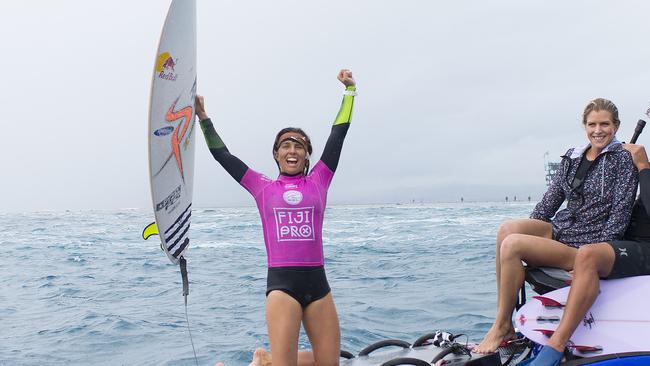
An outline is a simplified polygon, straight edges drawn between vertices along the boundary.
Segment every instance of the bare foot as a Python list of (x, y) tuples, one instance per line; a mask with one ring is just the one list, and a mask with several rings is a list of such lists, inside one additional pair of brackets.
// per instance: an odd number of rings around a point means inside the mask
[(477, 353), (481, 353), (485, 354), (495, 352), (502, 342), (513, 339), (515, 337), (515, 333), (514, 329), (510, 323), (504, 328), (500, 328), (495, 325), (490, 329), (478, 346), (474, 347), (473, 352)]
[(216, 366), (224, 366), (224, 363), (218, 362), (218, 363), (214, 365)]
[(256, 349), (253, 356), (253, 361), (248, 365), (251, 366), (271, 366), (272, 364), (272, 358), (270, 353), (269, 353), (265, 350), (261, 348), (257, 348), (259, 349)]

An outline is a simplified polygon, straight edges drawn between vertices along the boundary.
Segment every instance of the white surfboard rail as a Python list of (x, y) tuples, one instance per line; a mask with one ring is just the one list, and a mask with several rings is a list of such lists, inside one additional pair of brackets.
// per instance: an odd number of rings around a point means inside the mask
[(193, 187), (195, 111), (194, 107), (196, 91), (196, 5), (195, 0), (173, 0), (170, 6), (161, 35), (154, 65), (151, 88), (148, 131), (149, 151), (149, 167), (151, 190), (154, 213), (162, 248), (172, 263), (178, 264), (189, 246), (189, 229), (191, 220)]

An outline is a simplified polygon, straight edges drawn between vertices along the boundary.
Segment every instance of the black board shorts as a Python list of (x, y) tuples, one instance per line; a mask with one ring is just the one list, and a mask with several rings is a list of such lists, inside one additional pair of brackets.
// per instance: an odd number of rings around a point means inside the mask
[(615, 262), (610, 275), (606, 278), (611, 279), (645, 275), (650, 275), (650, 242), (628, 241), (621, 241), (612, 241), (607, 243), (614, 249), (615, 255)]
[(272, 267), (268, 268), (266, 297), (271, 291), (278, 290), (284, 292), (293, 298), (300, 304), (304, 310), (309, 304), (326, 296), (331, 290), (329, 286), (323, 266), (315, 267)]

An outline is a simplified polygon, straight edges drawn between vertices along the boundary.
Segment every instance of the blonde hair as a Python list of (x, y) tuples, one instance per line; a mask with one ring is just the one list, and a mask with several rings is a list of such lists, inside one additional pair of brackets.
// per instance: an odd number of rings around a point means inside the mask
[(597, 112), (603, 110), (610, 112), (613, 122), (617, 127), (620, 125), (620, 121), (618, 113), (618, 109), (615, 104), (611, 101), (607, 99), (603, 98), (596, 98), (589, 102), (585, 108), (583, 114), (583, 124), (586, 124), (588, 114), (593, 111)]

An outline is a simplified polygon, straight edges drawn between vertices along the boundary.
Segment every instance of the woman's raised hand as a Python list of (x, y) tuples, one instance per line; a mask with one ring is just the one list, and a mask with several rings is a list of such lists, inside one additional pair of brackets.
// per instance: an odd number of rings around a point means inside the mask
[(351, 70), (347, 69), (341, 69), (339, 72), (337, 77), (339, 81), (345, 85), (346, 87), (350, 86), (354, 86), (357, 84), (356, 83), (353, 77)]
[(195, 112), (200, 121), (207, 119), (208, 117), (207, 113), (205, 112), (204, 97), (200, 95), (196, 95), (195, 100)]

